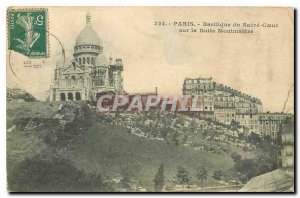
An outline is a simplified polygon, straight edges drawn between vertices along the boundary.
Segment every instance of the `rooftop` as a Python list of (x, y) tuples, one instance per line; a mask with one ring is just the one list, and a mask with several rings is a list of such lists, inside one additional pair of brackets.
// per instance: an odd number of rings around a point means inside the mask
[(294, 190), (294, 176), (282, 170), (278, 169), (271, 172), (263, 174), (253, 178), (242, 187), (239, 191), (240, 192), (293, 192)]

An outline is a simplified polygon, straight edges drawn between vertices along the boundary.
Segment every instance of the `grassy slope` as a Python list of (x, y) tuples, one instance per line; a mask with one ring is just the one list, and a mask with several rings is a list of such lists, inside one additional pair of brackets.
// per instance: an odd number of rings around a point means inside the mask
[(74, 145), (74, 153), (73, 161), (77, 167), (88, 172), (98, 172), (107, 175), (115, 175), (121, 172), (122, 168), (128, 167), (130, 173), (134, 175), (142, 185), (151, 189), (153, 184), (152, 180), (160, 164), (165, 164), (165, 174), (169, 179), (176, 174), (177, 166), (184, 166), (189, 172), (195, 181), (196, 169), (201, 163), (206, 162), (209, 170), (209, 175), (208, 184), (213, 181), (210, 176), (212, 175), (214, 170), (225, 170), (229, 168), (233, 165), (231, 158), (225, 154), (220, 155), (207, 153), (201, 153), (182, 146), (178, 146), (161, 141), (142, 138), (125, 132), (122, 128), (116, 126), (112, 126), (101, 124), (96, 124), (88, 130), (80, 142)]
[[(121, 127), (95, 123), (87, 132), (82, 135), (80, 141), (72, 144), (68, 151), (72, 153), (71, 159), (76, 167), (87, 172), (94, 172), (112, 176), (120, 174), (125, 167), (129, 167), (127, 171), (136, 178), (144, 186), (151, 190), (153, 185), (152, 181), (157, 170), (160, 164), (165, 163), (165, 175), (169, 178), (173, 177), (176, 173), (178, 166), (183, 166), (189, 171), (195, 183), (196, 168), (202, 163), (206, 162), (209, 172), (207, 184), (208, 185), (215, 181), (211, 177), (213, 171), (221, 169), (225, 170), (229, 168), (233, 165), (232, 159), (225, 153), (221, 155), (206, 153), (201, 153), (182, 146), (178, 146), (161, 141), (142, 138), (126, 132)], [(32, 131), (28, 133), (24, 133), (18, 131), (7, 133), (7, 147), (8, 161), (12, 164), (22, 160), (26, 157), (32, 157), (36, 154), (41, 153), (47, 153), (47, 147), (39, 137), (40, 131)], [(7, 128), (13, 127), (13, 119), (30, 117), (49, 118), (53, 117), (57, 111), (58, 104), (38, 102), (28, 103), (8, 104), (7, 109)]]
[(55, 103), (37, 102), (23, 102), (21, 103), (7, 103), (6, 111), (7, 113), (7, 128), (10, 128), (13, 124), (13, 119), (28, 118), (51, 118), (55, 115), (59, 105), (59, 103)]

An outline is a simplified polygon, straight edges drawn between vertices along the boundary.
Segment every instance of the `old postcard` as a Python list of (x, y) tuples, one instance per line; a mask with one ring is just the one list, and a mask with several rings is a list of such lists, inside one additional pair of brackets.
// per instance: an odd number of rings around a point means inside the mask
[(294, 125), (294, 8), (272, 7), (38, 7), (8, 7), (7, 12), (7, 121), (7, 187), (9, 192), (294, 192)]

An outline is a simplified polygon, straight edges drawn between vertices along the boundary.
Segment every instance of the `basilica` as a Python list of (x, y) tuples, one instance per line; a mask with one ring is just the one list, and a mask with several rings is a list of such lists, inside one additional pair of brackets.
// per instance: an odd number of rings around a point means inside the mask
[(85, 100), (96, 100), (98, 95), (104, 92), (123, 93), (123, 83), (122, 74), (123, 68), (122, 59), (118, 58), (114, 59), (110, 56), (108, 60), (103, 53), (103, 48), (102, 43), (97, 34), (93, 29), (91, 23), (91, 16), (88, 12), (86, 16), (86, 24), (83, 30), (79, 34), (76, 40), (76, 43), (74, 47), (73, 59), (66, 65), (63, 63), (57, 63), (55, 70), (54, 78), (51, 84), (49, 94), (49, 101), (62, 101)]

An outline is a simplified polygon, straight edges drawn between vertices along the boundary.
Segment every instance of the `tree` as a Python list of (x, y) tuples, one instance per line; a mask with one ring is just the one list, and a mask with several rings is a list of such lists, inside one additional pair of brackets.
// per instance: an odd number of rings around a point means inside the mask
[(221, 180), (221, 179), (223, 176), (224, 175), (222, 170), (218, 170), (214, 171), (214, 173), (212, 177), (217, 180)]
[(154, 190), (155, 192), (159, 192), (162, 191), (164, 184), (164, 164), (161, 164), (158, 170), (158, 171), (155, 176), (154, 181)]
[(27, 158), (17, 163), (13, 166), (9, 166), (8, 171), (8, 187), (10, 191), (17, 192), (76, 192), (80, 191), (87, 192), (92, 191), (90, 192), (114, 190), (112, 189), (107, 189), (108, 186), (105, 184), (100, 174), (90, 173), (86, 173), (82, 171), (77, 169), (69, 160), (57, 156), (53, 158), (49, 159), (44, 159), (36, 155), (31, 158)]
[(189, 128), (192, 133), (196, 133), (195, 132), (197, 128), (197, 124), (194, 118), (193, 118), (190, 123), (190, 124)]
[(238, 129), (242, 128), (241, 127), (239, 122), (234, 120), (231, 120), (230, 126), (231, 124), (232, 129), (238, 131)]
[(242, 159), (241, 155), (240, 155), (235, 152), (236, 153), (231, 154), (231, 158), (232, 158), (234, 162), (237, 162)]
[(190, 179), (189, 174), (189, 173), (184, 167), (180, 166), (178, 168), (177, 175), (176, 175), (178, 183), (183, 185), (184, 184), (189, 184)]
[(206, 165), (202, 165), (197, 168), (197, 173), (196, 177), (201, 181), (202, 189), (204, 186), (204, 180), (207, 180), (207, 174), (208, 176), (207, 169), (205, 166)]
[(252, 144), (257, 145), (261, 143), (262, 141), (262, 140), (258, 134), (252, 132), (249, 137), (249, 142)]
[(259, 163), (256, 163), (254, 159), (241, 159), (243, 160), (236, 161), (234, 165), (234, 169), (238, 172), (241, 173), (242, 176), (246, 178), (244, 179), (247, 181), (253, 177), (257, 175), (257, 171), (256, 171), (258, 164)]

